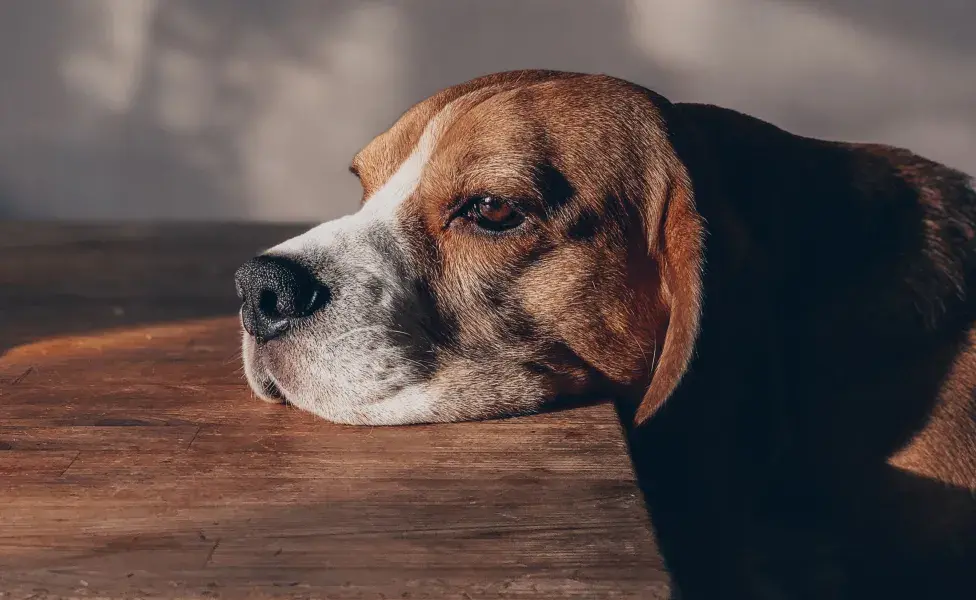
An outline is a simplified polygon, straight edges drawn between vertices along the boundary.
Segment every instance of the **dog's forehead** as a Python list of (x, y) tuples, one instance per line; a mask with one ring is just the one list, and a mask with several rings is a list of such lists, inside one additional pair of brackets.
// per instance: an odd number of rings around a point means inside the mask
[[(397, 229), (424, 227), (432, 235), (438, 235), (435, 224), (455, 200), (485, 193), (544, 202), (553, 173), (556, 189), (575, 189), (575, 196), (598, 200), (613, 192), (641, 196), (644, 179), (629, 176), (636, 170), (643, 170), (666, 151), (666, 142), (656, 116), (656, 103), (642, 89), (612, 77), (536, 71), (494, 75), (449, 88), (412, 107), (390, 129), (373, 140), (354, 159), (353, 170), (359, 174), (363, 190), (363, 209), (356, 222), (387, 222)], [(602, 203), (593, 209), (602, 212)]]
[[(366, 193), (364, 200), (394, 176), (397, 172), (421, 147), (425, 141), (430, 151), (440, 137), (457, 119), (464, 117), (471, 108), (501, 94), (516, 93), (520, 90), (546, 82), (552, 82), (585, 76), (574, 73), (529, 70), (501, 73), (483, 77), (445, 89), (415, 105), (402, 115), (391, 128), (374, 139), (355, 156), (352, 162), (352, 170), (361, 176)], [(504, 131), (504, 124), (518, 119), (514, 113), (505, 110), (506, 106), (503, 102), (485, 103), (493, 108), (486, 116), (495, 126), (495, 131)]]
[(412, 155), (422, 152), (425, 162), (442, 134), (463, 112), (463, 106), (472, 104), (473, 98), (487, 96), (488, 90), (483, 89), (446, 101), (440, 97), (430, 98), (410, 109), (388, 130), (374, 139), (356, 155), (353, 161), (353, 168), (360, 176), (367, 191), (366, 198), (370, 196), (369, 192), (390, 180)]

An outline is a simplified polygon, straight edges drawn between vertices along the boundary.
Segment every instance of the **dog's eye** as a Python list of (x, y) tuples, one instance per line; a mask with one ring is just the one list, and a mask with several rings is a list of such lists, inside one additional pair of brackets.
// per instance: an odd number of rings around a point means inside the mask
[(524, 220), (524, 216), (515, 209), (508, 201), (492, 196), (481, 196), (473, 199), (466, 214), (475, 224), (484, 229), (495, 231), (500, 231), (514, 228)]

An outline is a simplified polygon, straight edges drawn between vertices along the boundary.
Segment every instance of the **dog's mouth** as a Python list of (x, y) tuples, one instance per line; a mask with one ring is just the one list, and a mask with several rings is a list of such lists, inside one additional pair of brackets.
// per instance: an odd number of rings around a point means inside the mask
[(288, 404), (288, 400), (280, 388), (274, 380), (270, 378), (265, 379), (261, 386), (263, 395), (267, 398), (282, 404)]

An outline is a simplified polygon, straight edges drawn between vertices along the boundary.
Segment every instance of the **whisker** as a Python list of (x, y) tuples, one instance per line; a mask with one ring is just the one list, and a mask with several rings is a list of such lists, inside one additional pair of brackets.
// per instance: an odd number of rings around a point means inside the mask
[(334, 344), (348, 337), (357, 333), (361, 333), (366, 331), (370, 331), (378, 329), (386, 329), (386, 327), (382, 325), (377, 325), (373, 326), (367, 326), (357, 327), (344, 332), (338, 336), (328, 341), (333, 344)]
[(406, 363), (415, 365), (424, 369), (430, 368), (435, 363), (426, 363), (413, 359), (403, 357), (398, 360)]

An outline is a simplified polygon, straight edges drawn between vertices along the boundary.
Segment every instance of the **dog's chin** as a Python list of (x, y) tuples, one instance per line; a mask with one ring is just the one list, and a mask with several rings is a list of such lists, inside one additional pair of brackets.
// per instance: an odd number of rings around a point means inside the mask
[[(260, 347), (245, 333), (242, 348), (245, 376), (254, 395), (267, 403), (286, 404), (315, 415), (325, 420), (339, 424), (379, 426), (390, 425), (403, 425), (461, 420), (454, 413), (435, 410), (434, 393), (429, 386), (422, 383), (403, 384), (390, 387), (379, 385), (380, 381), (364, 380), (358, 385), (336, 383), (326, 378), (319, 382), (304, 378), (289, 377), (288, 370), (297, 367), (276, 355), (267, 355), (268, 349)], [(283, 372), (278, 372), (272, 367), (276, 364)]]

